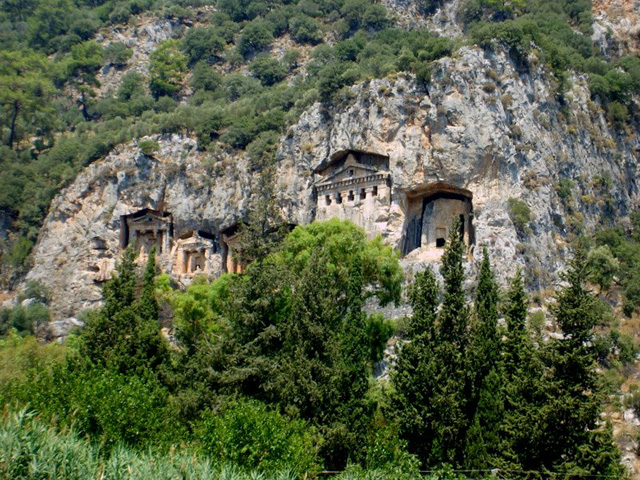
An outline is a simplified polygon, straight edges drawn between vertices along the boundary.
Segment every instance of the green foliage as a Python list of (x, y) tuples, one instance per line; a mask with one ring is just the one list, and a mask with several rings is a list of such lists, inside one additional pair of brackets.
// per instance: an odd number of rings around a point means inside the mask
[(61, 427), (74, 427), (81, 435), (87, 435), (109, 447), (122, 443), (141, 447), (153, 444), (170, 444), (175, 440), (175, 436), (182, 434), (180, 426), (167, 406), (167, 392), (154, 382), (137, 376), (126, 376), (106, 369), (89, 367), (78, 367), (73, 363), (66, 365), (59, 365), (49, 371), (40, 370), (32, 380), (25, 382), (18, 382), (12, 387), (10, 399), (13, 403), (24, 405), (28, 404), (44, 418), (54, 418)]
[(394, 331), (393, 327), (389, 321), (385, 320), (384, 316), (380, 314), (374, 314), (367, 317), (366, 331), (368, 340), (367, 339), (367, 344), (371, 346), (370, 361), (373, 363), (380, 361), (383, 357), (384, 350), (389, 339), (392, 335)]
[[(120, 446), (109, 451), (101, 450), (79, 435), (73, 430), (58, 431), (48, 426), (32, 412), (21, 410), (14, 413), (5, 412), (0, 423), (0, 478), (5, 479), (23, 478), (33, 480), (55, 474), (56, 478), (84, 480), (91, 480), (97, 478), (126, 478), (132, 480), (145, 480), (149, 479), (168, 480), (179, 478), (190, 480), (204, 480), (214, 478), (233, 480), (246, 480), (255, 479), (259, 474), (255, 472), (245, 473), (232, 466), (215, 464), (209, 459), (203, 458), (192, 451), (181, 449), (172, 452), (152, 451), (143, 452)], [(294, 476), (286, 472), (263, 477), (267, 480), (293, 480)]]
[(587, 274), (587, 265), (585, 253), (578, 250), (564, 279), (569, 285), (559, 292), (553, 312), (564, 334), (562, 339), (554, 340), (551, 345), (551, 357), (554, 374), (547, 388), (547, 392), (553, 392), (553, 398), (546, 407), (546, 429), (544, 437), (543, 460), (546, 467), (558, 471), (569, 471), (576, 467), (594, 473), (620, 475), (623, 471), (612, 441), (611, 426), (599, 426), (598, 413), (601, 408), (604, 393), (596, 371), (595, 327), (601, 322), (596, 305), (597, 299), (584, 286)]
[(264, 50), (272, 44), (273, 40), (273, 27), (271, 23), (261, 20), (255, 20), (244, 27), (237, 46), (239, 52), (245, 57), (257, 52)]
[(530, 230), (530, 224), (533, 220), (534, 216), (529, 206), (521, 200), (514, 198), (510, 198), (508, 201), (509, 211), (509, 215), (515, 227), (520, 234), (527, 234)]
[(604, 245), (591, 250), (588, 255), (589, 271), (588, 279), (599, 285), (601, 290), (608, 289), (611, 285), (614, 277), (618, 272), (620, 268), (620, 263), (614, 256), (609, 246)]
[(184, 348), (193, 349), (201, 338), (218, 332), (221, 328), (221, 304), (228, 300), (228, 291), (231, 280), (229, 276), (225, 275), (210, 284), (203, 281), (197, 281), (188, 287), (184, 293), (173, 295), (170, 300), (174, 313), (174, 326), (178, 340)]
[(193, 74), (190, 83), (192, 87), (196, 90), (214, 91), (222, 84), (222, 77), (210, 66), (205, 62), (198, 62), (193, 69)]
[(145, 140), (141, 140), (138, 144), (140, 151), (145, 155), (151, 156), (156, 153), (159, 148), (159, 143), (154, 140), (149, 139)]
[(0, 400), (4, 402), (10, 399), (4, 394), (10, 383), (24, 381), (31, 370), (37, 367), (44, 369), (51, 368), (55, 365), (64, 362), (67, 352), (64, 346), (56, 344), (41, 345), (34, 336), (23, 337), (10, 332), (6, 337), (0, 339)]
[(171, 96), (177, 94), (182, 87), (182, 80), (187, 68), (187, 57), (180, 51), (179, 44), (176, 40), (167, 40), (161, 44), (154, 50), (150, 56), (150, 80), (149, 87), (155, 98), (165, 95)]
[[(128, 71), (114, 93), (97, 96), (97, 73), (106, 61), (119, 69), (129, 56), (129, 50), (121, 43), (110, 43), (105, 50), (85, 35), (95, 19), (105, 24), (124, 21), (156, 5), (150, 0), (106, 1), (101, 6), (87, 3), (59, 2), (61, 17), (55, 27), (60, 33), (41, 44), (58, 55), (49, 57), (25, 49), (25, 44), (13, 39), (4, 65), (20, 67), (9, 71), (4, 108), (2, 141), (14, 148), (1, 154), (0, 205), (15, 219), (10, 229), (19, 235), (12, 236), (2, 261), (7, 271), (16, 274), (23, 270), (52, 196), (75, 177), (80, 169), (109, 152), (115, 145), (150, 135), (178, 132), (196, 135), (203, 150), (212, 143), (244, 150), (251, 144), (250, 155), (254, 168), (261, 168), (262, 157), (270, 155), (277, 136), (315, 101), (342, 101), (342, 89), (359, 81), (383, 77), (398, 71), (413, 71), (419, 73), (428, 71), (430, 62), (452, 52), (456, 43), (446, 38), (436, 38), (422, 30), (394, 30), (381, 5), (355, 1), (317, 4), (310, 2), (276, 3), (229, 1), (206, 19), (210, 24), (187, 29), (183, 39), (164, 42), (150, 57), (150, 79)], [(240, 73), (255, 54), (269, 47), (274, 37), (288, 32), (299, 41), (318, 45), (312, 52), (313, 61), (307, 66), (310, 74), (285, 84), (279, 80), (299, 65), (295, 49), (285, 55), (280, 65), (257, 58), (254, 67), (256, 79)], [(184, 2), (162, 6), (165, 18), (184, 19), (192, 13), (183, 7), (201, 2)], [(194, 91), (187, 104), (162, 97), (179, 97), (190, 69), (190, 85)], [(332, 47), (321, 44), (326, 31), (348, 39)], [(10, 18), (34, 13), (35, 7)], [(21, 99), (16, 113), (14, 99), (19, 94)], [(79, 92), (75, 99), (68, 98), (68, 91)], [(17, 24), (10, 35), (20, 36)], [(157, 103), (147, 94), (146, 82)], [(39, 5), (49, 0), (33, 0)]]
[(630, 119), (629, 111), (626, 105), (616, 101), (609, 103), (607, 110), (607, 119), (613, 124), (619, 125), (623, 125)]
[(6, 308), (0, 309), (0, 335), (5, 335), (9, 330), (14, 329), (21, 335), (29, 334), (34, 335), (40, 333), (41, 327), (47, 324), (50, 318), (48, 308), (39, 301), (26, 307), (20, 305), (10, 308)]
[(188, 31), (183, 40), (183, 47), (184, 51), (188, 57), (191, 64), (194, 64), (200, 61), (205, 61), (211, 63), (217, 59), (224, 49), (226, 45), (226, 41), (217, 35), (216, 27), (194, 27)]
[(615, 278), (620, 285), (624, 293), (624, 306), (625, 314), (630, 315), (640, 303), (640, 248), (638, 231), (637, 212), (631, 212), (631, 217), (633, 228), (628, 235), (619, 227), (599, 230), (595, 236), (596, 248), (589, 253), (590, 266), (589, 279), (599, 284), (601, 279), (605, 286)]
[(538, 51), (540, 59), (551, 67), (558, 80), (558, 92), (560, 101), (567, 86), (567, 70), (575, 70), (589, 74), (591, 95), (607, 105), (607, 117), (612, 124), (621, 125), (629, 120), (630, 94), (640, 92), (640, 71), (637, 58), (625, 57), (617, 61), (607, 61), (590, 39), (592, 28), (591, 4), (587, 1), (563, 1), (540, 0), (530, 1), (465, 0), (460, 16), (468, 26), (469, 35), (472, 41), (486, 48), (492, 48), (495, 41), (507, 47), (513, 59), (524, 69), (531, 68), (529, 56), (534, 45)]
[(398, 423), (402, 437), (408, 442), (410, 451), (418, 456), (424, 464), (431, 450), (431, 444), (436, 426), (431, 420), (434, 405), (429, 401), (424, 400), (433, 398), (438, 381), (435, 357), (436, 337), (436, 313), (438, 306), (439, 290), (433, 273), (428, 269), (417, 275), (411, 287), (409, 297), (414, 313), (409, 322), (408, 335), (410, 341), (402, 347), (392, 377), (395, 393), (392, 398), (392, 413)]
[(104, 56), (106, 60), (109, 64), (119, 68), (123, 68), (131, 57), (133, 53), (132, 49), (128, 48), (124, 43), (119, 42), (115, 42), (108, 45), (104, 50)]
[(329, 271), (340, 277), (341, 282), (347, 283), (355, 262), (362, 262), (362, 274), (364, 283), (369, 286), (366, 296), (375, 295), (383, 305), (399, 300), (402, 276), (397, 256), (390, 247), (383, 244), (380, 237), (367, 241), (362, 229), (347, 221), (333, 219), (326, 222), (318, 222), (302, 227), (298, 227), (287, 237), (283, 250), (279, 255), (297, 271), (301, 271), (306, 268), (314, 253), (321, 249), (326, 252)]
[(275, 59), (271, 58), (267, 55), (260, 55), (250, 64), (250, 70), (253, 76), (260, 80), (264, 86), (269, 86), (279, 82), (284, 79), (287, 73), (287, 68), (282, 63)]
[(257, 471), (271, 473), (288, 470), (297, 475), (307, 474), (317, 470), (319, 466), (313, 430), (302, 420), (293, 420), (267, 408), (259, 402), (247, 400), (238, 400), (225, 406), (221, 413), (206, 412), (196, 428), (196, 434), (202, 449), (208, 456), (224, 463), (234, 464), (247, 471)]
[(204, 380), (224, 391), (237, 392), (276, 404), (294, 416), (299, 416), (317, 427), (324, 440), (321, 444), (321, 453), (326, 465), (344, 466), (350, 456), (361, 455), (365, 447), (364, 436), (373, 411), (367, 392), (372, 352), (379, 348), (382, 336), (372, 331), (362, 310), (363, 301), (368, 296), (376, 295), (384, 302), (395, 300), (400, 290), (401, 274), (396, 256), (378, 240), (367, 241), (363, 231), (350, 223), (333, 220), (294, 229), (281, 246), (249, 266), (241, 277), (232, 277), (228, 284), (227, 302), (222, 302), (221, 314), (228, 323), (228, 332), (223, 342), (202, 338), (197, 346), (205, 355), (199, 361), (225, 364), (223, 371)]
[(296, 42), (301, 43), (317, 44), (322, 42), (323, 37), (321, 25), (317, 20), (306, 15), (297, 15), (290, 20), (290, 28), (292, 37)]
[(150, 254), (140, 297), (136, 298), (137, 277), (135, 263), (135, 254), (132, 249), (127, 249), (116, 269), (118, 274), (107, 282), (103, 289), (104, 307), (90, 316), (82, 333), (81, 352), (86, 359), (96, 364), (123, 374), (134, 373), (144, 376), (160, 367), (168, 358), (168, 349), (165, 341), (160, 335), (157, 317), (157, 307), (151, 271), (155, 266), (155, 253)]
[(50, 76), (50, 64), (45, 56), (29, 50), (13, 51), (0, 50), (0, 104), (3, 112), (1, 126), (9, 130), (8, 138), (3, 138), (3, 143), (13, 148), (15, 143), (21, 140), (24, 134), (34, 128), (28, 124), (36, 120), (36, 127), (44, 126), (39, 118), (42, 114), (51, 113), (49, 102), (50, 98), (53, 93), (53, 86)]

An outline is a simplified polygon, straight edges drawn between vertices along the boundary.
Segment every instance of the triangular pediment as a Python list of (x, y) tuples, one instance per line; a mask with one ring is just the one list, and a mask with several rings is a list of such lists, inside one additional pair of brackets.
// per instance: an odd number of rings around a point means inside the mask
[(157, 222), (161, 223), (166, 224), (168, 219), (151, 213), (147, 213), (146, 215), (136, 218), (130, 219), (130, 224), (142, 224), (152, 222)]
[[(376, 168), (370, 166), (359, 164), (350, 164), (340, 168), (334, 172), (323, 179), (322, 178), (322, 183), (329, 183), (344, 180), (351, 177), (356, 178), (370, 175), (377, 172)], [(350, 172), (353, 171), (353, 174)]]

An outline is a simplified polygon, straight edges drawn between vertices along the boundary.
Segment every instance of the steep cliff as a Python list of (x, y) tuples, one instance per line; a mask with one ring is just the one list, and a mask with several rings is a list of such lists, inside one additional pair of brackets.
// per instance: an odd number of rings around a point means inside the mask
[[(378, 218), (370, 233), (381, 233), (386, 242), (401, 251), (406, 238), (412, 201), (431, 185), (441, 184), (471, 192), (475, 238), (469, 257), (477, 259), (480, 246), (488, 246), (502, 281), (519, 265), (525, 267), (530, 287), (548, 286), (562, 267), (568, 239), (579, 232), (589, 232), (625, 216), (638, 204), (637, 171), (637, 131), (612, 127), (599, 106), (590, 100), (584, 77), (575, 77), (561, 104), (551, 75), (541, 68), (533, 72), (520, 72), (504, 53), (489, 53), (476, 48), (463, 48), (452, 58), (437, 61), (429, 87), (424, 89), (410, 75), (371, 81), (352, 88), (349, 102), (330, 108), (316, 102), (282, 138), (278, 152), (278, 188), (283, 211), (291, 223), (302, 224), (313, 221), (317, 203), (312, 186), (321, 179), (313, 170), (337, 152), (352, 149), (388, 155), (391, 178), (391, 201), (380, 205)], [(39, 238), (29, 278), (38, 280), (52, 288), (54, 317), (70, 316), (99, 302), (100, 290), (95, 274), (112, 266), (119, 253), (120, 217), (146, 207), (164, 210), (173, 214), (176, 232), (198, 228), (217, 233), (245, 218), (256, 179), (243, 156), (222, 155), (213, 161), (197, 150), (194, 139), (173, 135), (158, 138), (161, 149), (152, 157), (143, 154), (132, 144), (115, 150), (103, 160), (92, 164), (55, 199)], [(423, 247), (411, 251), (403, 261), (410, 270), (431, 259)]]

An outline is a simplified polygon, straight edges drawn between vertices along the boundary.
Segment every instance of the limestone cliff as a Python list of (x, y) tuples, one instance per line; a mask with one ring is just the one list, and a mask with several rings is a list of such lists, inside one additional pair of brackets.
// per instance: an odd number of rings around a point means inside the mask
[[(367, 151), (389, 156), (390, 200), (380, 206), (374, 225), (363, 225), (373, 233), (381, 233), (385, 241), (401, 251), (407, 235), (412, 201), (436, 183), (472, 193), (474, 241), (469, 253), (474, 266), (481, 246), (488, 246), (501, 280), (512, 274), (518, 264), (526, 268), (529, 286), (544, 286), (555, 280), (555, 273), (562, 268), (568, 237), (625, 216), (638, 204), (637, 170), (638, 132), (610, 127), (600, 107), (589, 99), (585, 78), (574, 78), (564, 104), (559, 103), (552, 76), (540, 69), (533, 73), (522, 72), (502, 53), (491, 54), (476, 48), (463, 48), (453, 57), (438, 61), (429, 88), (419, 87), (411, 76), (377, 80), (353, 87), (350, 103), (329, 108), (316, 103), (283, 136), (278, 153), (278, 188), (283, 211), (291, 223), (304, 224), (314, 220), (317, 200), (313, 185), (322, 179), (314, 170), (338, 152), (348, 150)], [(218, 234), (246, 216), (255, 179), (244, 157), (224, 154), (212, 160), (198, 150), (194, 139), (173, 135), (159, 138), (160, 150), (153, 157), (141, 154), (134, 143), (117, 149), (104, 159), (91, 165), (54, 200), (38, 241), (29, 278), (41, 281), (53, 290), (52, 310), (55, 318), (73, 315), (100, 302), (100, 273), (110, 269), (120, 251), (120, 217), (147, 207), (172, 213), (177, 233), (197, 228)], [(531, 222), (512, 222), (509, 199), (518, 199), (531, 209)], [(417, 248), (402, 259), (409, 270), (431, 259), (424, 248)]]

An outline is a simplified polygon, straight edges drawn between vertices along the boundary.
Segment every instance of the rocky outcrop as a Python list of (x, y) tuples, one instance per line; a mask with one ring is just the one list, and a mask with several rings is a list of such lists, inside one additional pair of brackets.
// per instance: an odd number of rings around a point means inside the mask
[(593, 28), (594, 32), (592, 38), (600, 48), (603, 54), (613, 57), (617, 57), (627, 54), (637, 54), (640, 50), (640, 3), (635, 0), (594, 0), (592, 7), (594, 22)]
[[(377, 80), (353, 87), (352, 102), (330, 108), (315, 104), (283, 136), (278, 153), (278, 189), (283, 210), (290, 223), (303, 224), (314, 220), (316, 201), (312, 185), (321, 179), (313, 170), (336, 152), (352, 149), (388, 155), (391, 180), (390, 204), (376, 221), (385, 241), (400, 251), (407, 232), (412, 201), (436, 183), (472, 193), (474, 245), (470, 253), (472, 271), (482, 246), (488, 247), (501, 279), (513, 274), (516, 265), (524, 267), (530, 287), (553, 283), (567, 256), (566, 244), (573, 234), (592, 230), (626, 215), (638, 203), (637, 172), (638, 139), (635, 131), (615, 129), (608, 125), (599, 106), (589, 99), (585, 78), (573, 78), (573, 87), (560, 105), (551, 75), (539, 70), (533, 73), (519, 71), (503, 53), (494, 54), (473, 48), (462, 48), (456, 56), (438, 61), (429, 88), (419, 87), (411, 76)], [(35, 250), (34, 267), (29, 275), (51, 288), (54, 318), (66, 318), (99, 303), (100, 290), (95, 278), (98, 263), (113, 262), (119, 254), (120, 217), (147, 207), (172, 212), (177, 232), (192, 229), (220, 232), (246, 215), (255, 178), (243, 157), (224, 154), (214, 159), (197, 151), (195, 139), (175, 135), (158, 138), (161, 149), (152, 157), (141, 154), (134, 144), (119, 148), (104, 159), (88, 167), (53, 202)], [(402, 259), (408, 270), (415, 270), (432, 260), (420, 247)], [(514, 201), (531, 214), (514, 222), (509, 210)]]

